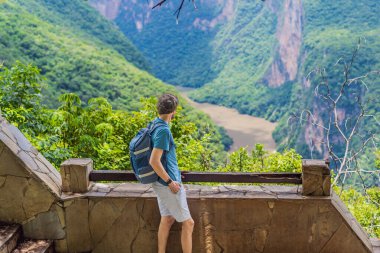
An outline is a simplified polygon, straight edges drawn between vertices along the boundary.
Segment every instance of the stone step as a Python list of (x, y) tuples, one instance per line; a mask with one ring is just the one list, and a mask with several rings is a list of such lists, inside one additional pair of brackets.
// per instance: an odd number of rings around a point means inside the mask
[(21, 226), (17, 224), (12, 224), (0, 223), (0, 253), (10, 253), (16, 248), (17, 244), (18, 241), (21, 236)]
[(40, 240), (24, 239), (24, 240), (20, 242), (17, 246), (18, 247), (11, 252), (12, 253), (55, 253), (54, 249), (53, 242), (52, 240)]

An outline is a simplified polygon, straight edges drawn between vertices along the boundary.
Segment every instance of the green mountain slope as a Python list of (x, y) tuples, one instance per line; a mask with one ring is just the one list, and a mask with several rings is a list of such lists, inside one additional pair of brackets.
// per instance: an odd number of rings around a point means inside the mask
[[(275, 89), (272, 93), (272, 88), (265, 84), (265, 76), (275, 57), (277, 44), (275, 36), (276, 30), (277, 15), (272, 8), (267, 7), (258, 1), (241, 1), (236, 3), (235, 16), (231, 21), (221, 28), (213, 42), (214, 48), (214, 60), (213, 67), (218, 73), (215, 79), (208, 83), (200, 89), (194, 92), (191, 97), (200, 102), (208, 102), (238, 109), (242, 113), (265, 117), (275, 121), (288, 102), (289, 98), (287, 95), (291, 88), (288, 84)], [(275, 7), (279, 9), (280, 5)]]
[[(6, 65), (10, 65), (16, 60), (21, 60), (25, 62), (32, 62), (39, 67), (46, 78), (49, 86), (46, 96), (51, 98), (44, 100), (48, 104), (54, 107), (57, 95), (67, 92), (76, 92), (82, 99), (87, 100), (92, 97), (102, 96), (108, 98), (117, 109), (136, 109), (140, 98), (156, 94), (173, 89), (163, 83), (146, 72), (139, 69), (129, 62), (112, 45), (102, 42), (107, 34), (96, 36), (91, 35), (98, 29), (81, 29), (77, 26), (66, 24), (71, 21), (81, 23), (81, 19), (75, 20), (76, 12), (66, 18), (67, 22), (60, 22), (63, 16), (56, 16), (46, 9), (43, 1), (39, 4), (34, 1), (23, 1), (22, 5), (17, 1), (7, 1), (0, 6), (0, 58)], [(86, 3), (79, 1), (71, 1), (76, 3), (76, 9), (89, 10), (89, 16), (99, 14), (88, 8)], [(135, 55), (137, 64), (143, 61), (139, 53), (132, 47), (122, 48), (130, 55)], [(102, 27), (102, 25), (112, 27), (110, 23), (102, 18), (94, 19), (93, 27)], [(125, 43), (129, 43), (115, 27), (113, 32), (109, 31), (110, 37), (114, 32)], [(48, 21), (50, 16), (53, 21)]]
[[(93, 97), (104, 97), (111, 103), (114, 109), (118, 110), (133, 111), (141, 108), (141, 98), (145, 98), (168, 92), (175, 93), (175, 89), (159, 80), (147, 72), (137, 67), (147, 68), (146, 61), (141, 54), (115, 26), (104, 18), (84, 1), (80, 0), (68, 1), (30, 0), (24, 1), (14, 0), (0, 1), (0, 62), (7, 66), (11, 66), (18, 60), (25, 63), (31, 63), (41, 69), (41, 73), (46, 80), (44, 82), (49, 85), (43, 90), (42, 102), (52, 108), (57, 108), (59, 104), (58, 99), (59, 95), (70, 92), (76, 93), (85, 104)], [(193, 109), (184, 100), (180, 103), (184, 106), (184, 120), (194, 123), (200, 129), (197, 138), (201, 138), (207, 133), (211, 134), (210, 142), (216, 155), (223, 155), (223, 149), (229, 149), (229, 138), (211, 122), (208, 116)]]
[(109, 45), (126, 58), (130, 62), (140, 69), (149, 70), (149, 67), (146, 60), (133, 44), (129, 41), (127, 37), (123, 35), (115, 25), (105, 19), (83, 1), (73, 0), (62, 0), (58, 1), (52, 0), (37, 0), (31, 1), (15, 0), (15, 2), (33, 15), (36, 16), (42, 20), (54, 25), (69, 28), (77, 34), (79, 33), (83, 36), (85, 36), (90, 40), (96, 38), (105, 44)]

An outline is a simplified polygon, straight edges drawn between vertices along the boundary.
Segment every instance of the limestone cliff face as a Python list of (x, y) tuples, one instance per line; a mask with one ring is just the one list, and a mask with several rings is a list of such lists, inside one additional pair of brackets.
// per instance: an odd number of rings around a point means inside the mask
[(122, 0), (90, 0), (89, 2), (91, 6), (92, 6), (96, 9), (105, 17), (110, 20), (114, 20), (117, 16), (119, 13), (119, 12), (121, 5)]
[[(194, 27), (205, 31), (206, 30), (214, 28), (217, 25), (225, 22), (231, 20), (234, 15), (234, 9), (236, 0), (218, 0), (214, 2), (215, 7), (216, 6), (222, 6), (222, 10), (217, 16), (210, 18), (196, 18), (193, 23)], [(208, 1), (203, 0), (199, 2), (203, 3), (201, 4), (211, 4), (206, 2)]]
[(288, 81), (294, 81), (297, 75), (299, 65), (298, 63), (302, 41), (302, 4), (301, 0), (284, 0), (283, 7), (279, 9), (274, 7), (271, 0), (268, 4), (277, 13), (278, 17), (277, 32), (276, 37), (278, 41), (278, 45), (273, 62), (267, 73), (265, 78), (269, 86), (273, 87), (277, 87)]

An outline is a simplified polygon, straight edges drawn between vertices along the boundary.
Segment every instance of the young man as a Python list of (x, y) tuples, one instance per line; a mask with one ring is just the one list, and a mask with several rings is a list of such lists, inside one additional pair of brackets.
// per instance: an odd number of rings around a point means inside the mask
[(153, 183), (152, 186), (157, 196), (161, 219), (158, 232), (158, 252), (163, 253), (165, 252), (170, 229), (174, 221), (182, 222), (181, 245), (184, 253), (188, 253), (192, 252), (192, 235), (194, 223), (189, 211), (186, 198), (186, 193), (184, 187), (181, 183), (181, 175), (178, 166), (176, 155), (174, 140), (170, 130), (169, 125), (175, 114), (178, 103), (177, 97), (171, 94), (164, 94), (159, 99), (157, 105), (159, 116), (155, 119), (153, 123), (158, 123), (164, 125), (155, 129), (152, 135), (153, 148), (150, 160), (151, 165), (159, 177), (158, 181)]

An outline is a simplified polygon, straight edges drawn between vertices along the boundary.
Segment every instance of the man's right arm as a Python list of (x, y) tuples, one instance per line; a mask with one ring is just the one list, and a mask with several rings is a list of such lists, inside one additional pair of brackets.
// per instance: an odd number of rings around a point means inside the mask
[[(168, 175), (161, 162), (161, 158), (163, 154), (164, 150), (157, 148), (153, 148), (149, 162), (152, 167), (159, 177), (165, 181), (166, 183), (170, 178), (170, 176)], [(177, 193), (180, 189), (180, 186), (178, 182), (172, 181), (168, 186), (173, 193)]]

